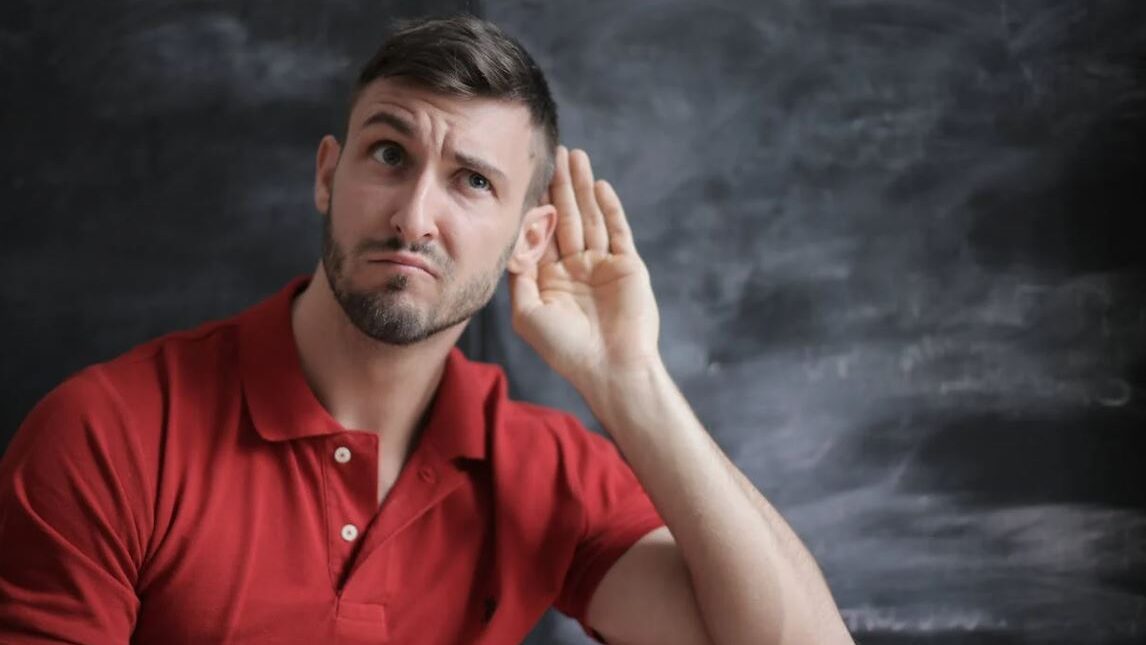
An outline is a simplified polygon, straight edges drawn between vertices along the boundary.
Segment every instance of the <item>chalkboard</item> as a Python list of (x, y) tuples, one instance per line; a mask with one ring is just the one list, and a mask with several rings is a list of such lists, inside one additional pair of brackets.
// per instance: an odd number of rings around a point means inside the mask
[[(662, 349), (670, 368), (716, 440), (791, 522), (818, 559), (858, 643), (1142, 643), (1146, 641), (1146, 258), (1146, 2), (1047, 0), (901, 0), (413, 3), (227, 2), (82, 3), (14, 0), (0, 10), (0, 126), (8, 153), (0, 157), (6, 233), (2, 239), (4, 437), (8, 437), (35, 401), (68, 373), (154, 336), (238, 311), (315, 265), (320, 229), (310, 198), (314, 146), (322, 134), (339, 130), (353, 68), (373, 50), (391, 17), (466, 9), (491, 18), (521, 39), (551, 77), (566, 143), (586, 148), (623, 197), (662, 307)], [(505, 364), (516, 396), (571, 409), (593, 424), (583, 403), (511, 333), (503, 290), (462, 339), (468, 354)], [(576, 624), (550, 614), (527, 643), (588, 643)]]

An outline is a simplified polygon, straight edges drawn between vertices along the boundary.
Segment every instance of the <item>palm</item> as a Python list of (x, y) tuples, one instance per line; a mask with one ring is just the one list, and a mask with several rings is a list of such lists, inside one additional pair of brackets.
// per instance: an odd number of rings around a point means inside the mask
[[(607, 185), (589, 191), (592, 182), (587, 157), (574, 158), (571, 177), (568, 160), (561, 150), (550, 198), (559, 211), (556, 238), (540, 264), (514, 278), (514, 327), (555, 370), (568, 376), (589, 370), (632, 365), (655, 356), (658, 316), (647, 270), (635, 249), (618, 200)], [(574, 191), (574, 182), (581, 183), (582, 190)]]

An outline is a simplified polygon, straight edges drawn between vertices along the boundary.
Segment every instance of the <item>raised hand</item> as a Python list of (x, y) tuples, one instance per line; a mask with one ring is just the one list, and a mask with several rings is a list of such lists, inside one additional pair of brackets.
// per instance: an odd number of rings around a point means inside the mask
[(646, 266), (638, 255), (622, 205), (610, 183), (594, 179), (588, 155), (580, 150), (569, 151), (562, 146), (557, 150), (555, 175), (549, 189), (549, 199), (558, 211), (554, 238), (538, 264), (510, 276), (513, 327), (553, 369), (577, 386), (615, 372), (640, 369), (658, 360), (659, 315)]

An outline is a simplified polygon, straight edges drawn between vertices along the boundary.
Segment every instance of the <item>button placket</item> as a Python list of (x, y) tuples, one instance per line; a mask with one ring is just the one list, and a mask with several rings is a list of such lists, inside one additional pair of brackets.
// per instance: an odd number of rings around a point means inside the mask
[(326, 484), (330, 569), (337, 588), (341, 588), (354, 565), (363, 537), (376, 509), (377, 467), (377, 438), (366, 433), (346, 432), (329, 438), (322, 447)]

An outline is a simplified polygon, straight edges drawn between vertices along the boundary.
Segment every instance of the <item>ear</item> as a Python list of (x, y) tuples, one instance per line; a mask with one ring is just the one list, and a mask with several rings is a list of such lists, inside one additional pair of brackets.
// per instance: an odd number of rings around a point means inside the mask
[(320, 142), (317, 152), (314, 186), (314, 202), (317, 209), (320, 213), (325, 214), (330, 211), (330, 204), (333, 192), (333, 181), (341, 150), (339, 143), (332, 135), (325, 135)]
[(555, 230), (557, 218), (557, 210), (553, 205), (545, 203), (537, 206), (529, 210), (524, 216), (515, 246), (507, 265), (508, 272), (516, 274), (525, 272), (536, 266), (549, 246)]

